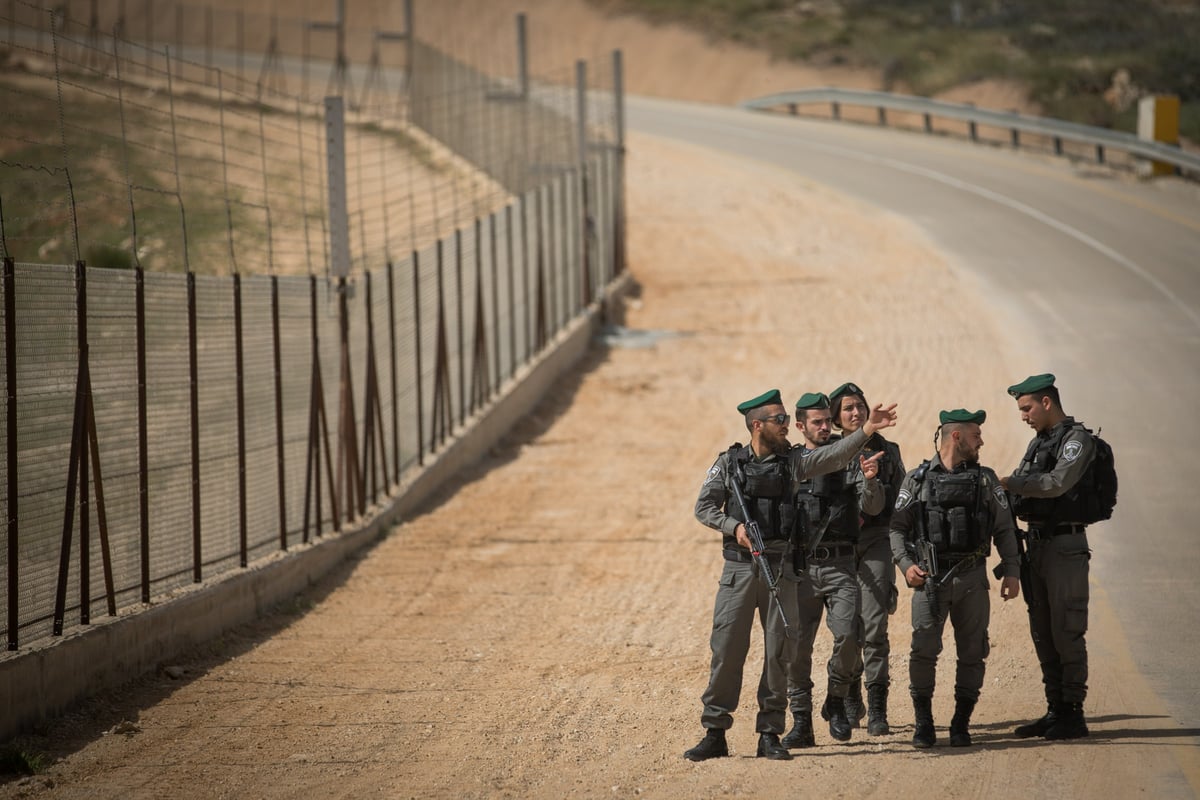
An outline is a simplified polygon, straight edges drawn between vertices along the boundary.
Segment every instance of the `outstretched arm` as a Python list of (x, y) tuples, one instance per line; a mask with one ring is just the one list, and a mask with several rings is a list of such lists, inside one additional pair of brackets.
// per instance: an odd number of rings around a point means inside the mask
[(897, 404), (893, 403), (887, 406), (880, 404), (876, 405), (871, 411), (868, 421), (864, 424), (862, 429), (868, 437), (878, 431), (895, 425), (897, 418), (896, 410)]

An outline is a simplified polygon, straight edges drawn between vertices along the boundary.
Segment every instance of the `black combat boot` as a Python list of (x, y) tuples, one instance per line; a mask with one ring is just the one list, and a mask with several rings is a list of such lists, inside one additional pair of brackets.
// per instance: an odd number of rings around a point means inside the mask
[(915, 723), (912, 743), (915, 748), (930, 748), (936, 743), (936, 734), (932, 715), (931, 698), (913, 695), (913, 701), (915, 716)]
[(842, 742), (849, 741), (852, 734), (851, 724), (847, 717), (845, 707), (845, 698), (832, 696), (827, 696), (826, 707), (828, 711), (829, 731), (832, 738)]
[(794, 726), (783, 738), (782, 743), (787, 749), (796, 749), (807, 748), (815, 746), (811, 709), (807, 707), (799, 710), (793, 710)]
[(868, 733), (873, 736), (881, 736), (890, 734), (890, 728), (887, 717), (888, 684), (876, 684), (867, 686), (868, 694)]
[(793, 758), (785, 746), (780, 741), (778, 734), (772, 733), (761, 733), (760, 736), (757, 751), (757, 757), (765, 757), (772, 760), (789, 760)]
[(1037, 720), (1018, 726), (1013, 733), (1018, 738), (1028, 738), (1044, 736), (1058, 720), (1061, 703), (1057, 701), (1048, 701), (1047, 713)]
[(845, 712), (850, 724), (851, 728), (860, 728), (861, 720), (867, 715), (867, 710), (863, 703), (862, 692), (862, 681), (860, 677), (851, 683), (844, 704)]
[(697, 745), (684, 753), (684, 757), (692, 761), (702, 761), (714, 758), (725, 757), (729, 755), (724, 729), (707, 729), (705, 735)]
[(1063, 740), (1087, 737), (1089, 733), (1083, 714), (1082, 702), (1064, 702), (1059, 706), (1058, 717), (1044, 734), (1044, 738), (1048, 740)]
[(972, 744), (969, 728), (970, 718), (976, 704), (976, 700), (961, 696), (956, 696), (955, 712), (950, 725), (950, 746), (955, 747), (966, 747)]

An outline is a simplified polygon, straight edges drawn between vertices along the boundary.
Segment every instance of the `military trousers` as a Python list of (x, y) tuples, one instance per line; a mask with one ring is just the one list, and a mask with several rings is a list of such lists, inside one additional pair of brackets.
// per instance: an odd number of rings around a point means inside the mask
[(1090, 552), (1086, 532), (1055, 536), (1039, 541), (1031, 541), (1029, 546), (1030, 576), (1028, 597), (1031, 635), (1041, 667), (1047, 700), (1051, 702), (1084, 702), (1087, 693), (1088, 663), (1085, 637), (1088, 621)]
[(834, 696), (845, 697), (849, 689), (859, 646), (859, 628), (860, 594), (853, 552), (842, 556), (823, 560), (811, 559), (802, 576), (808, 578), (797, 583), (796, 618), (797, 634), (794, 651), (788, 670), (788, 699), (793, 712), (811, 710), (813, 685), (812, 676), (813, 647), (823, 614), (828, 628), (833, 637), (833, 647), (827, 666), (829, 692)]
[(861, 647), (858, 651), (853, 675), (855, 679), (862, 678), (866, 686), (880, 685), (887, 686), (890, 682), (889, 660), (890, 648), (888, 623), (890, 613), (894, 611), (897, 593), (896, 574), (887, 529), (880, 529), (877, 533), (866, 530), (862, 532), (857, 548), (858, 556), (857, 576), (861, 595), (860, 626)]
[(988, 627), (990, 612), (989, 584), (984, 559), (976, 559), (975, 564), (957, 573), (938, 587), (937, 594), (940, 618), (935, 618), (927, 593), (922, 586), (913, 592), (911, 604), (913, 633), (909, 661), (910, 692), (915, 697), (932, 697), (935, 689), (937, 660), (941, 652), (945, 623), (949, 622), (953, 629), (956, 651), (955, 696), (977, 701), (984, 681), (985, 661), (989, 652)]
[[(764, 658), (757, 692), (758, 708), (755, 730), (761, 733), (783, 733), (786, 720), (787, 696), (786, 664), (791, 648), (776, 602), (754, 564), (725, 560), (716, 596), (710, 644), (712, 655), (709, 683), (702, 696), (702, 726), (707, 729), (729, 729), (733, 723), (733, 712), (737, 709), (742, 688), (744, 664), (748, 655), (756, 614), (764, 632)], [(795, 607), (797, 582), (778, 580), (779, 598), (789, 610)], [(778, 577), (779, 562), (772, 557), (772, 565)]]

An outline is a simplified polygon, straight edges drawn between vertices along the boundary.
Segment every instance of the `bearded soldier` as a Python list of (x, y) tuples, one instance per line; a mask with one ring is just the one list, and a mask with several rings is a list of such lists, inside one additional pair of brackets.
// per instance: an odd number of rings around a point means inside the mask
[(955, 685), (955, 711), (950, 727), (951, 746), (970, 746), (969, 722), (983, 685), (990, 613), (989, 582), (985, 564), (993, 541), (1001, 557), (1001, 598), (1007, 601), (1019, 594), (1019, 562), (1013, 522), (1004, 491), (994, 471), (977, 463), (983, 441), (980, 428), (987, 414), (959, 409), (939, 413), (939, 446), (936, 455), (905, 475), (890, 526), (892, 555), (913, 592), (911, 606), (913, 633), (909, 662), (910, 690), (915, 712), (914, 747), (927, 748), (937, 743), (932, 710), (937, 661), (947, 617), (953, 626), (957, 657)]
[[(787, 440), (789, 418), (778, 390), (768, 391), (737, 406), (751, 437), (749, 446), (736, 444), (720, 454), (708, 473), (695, 506), (697, 520), (721, 533), (724, 565), (717, 590), (710, 641), (712, 654), (709, 682), (702, 696), (704, 737), (683, 755), (690, 760), (700, 761), (729, 755), (725, 732), (732, 725), (741, 692), (743, 672), (756, 612), (764, 632), (764, 660), (758, 686), (759, 709), (756, 721), (758, 756), (785, 761), (791, 757), (779, 738), (786, 720), (787, 696), (786, 664), (795, 652), (785, 630), (784, 617), (795, 614), (798, 579), (779, 580), (772, 591), (753, 549), (748, 524), (761, 532), (763, 556), (773, 576), (779, 576), (795, 525), (795, 482), (811, 475), (842, 470), (874, 431), (895, 425), (895, 406), (876, 406), (863, 430), (806, 458), (804, 448), (793, 448)], [(745, 510), (737, 500), (740, 492)]]

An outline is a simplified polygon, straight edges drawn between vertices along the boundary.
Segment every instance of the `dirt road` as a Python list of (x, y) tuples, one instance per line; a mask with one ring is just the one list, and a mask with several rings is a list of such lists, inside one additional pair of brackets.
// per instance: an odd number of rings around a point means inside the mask
[[(720, 559), (718, 537), (691, 517), (696, 492), (717, 451), (746, 434), (733, 407), (751, 394), (778, 386), (788, 399), (854, 379), (874, 402), (900, 403), (899, 441), (910, 467), (927, 456), (938, 409), (959, 406), (997, 410), (996, 392), (1013, 378), (1012, 361), (984, 299), (930, 311), (930, 299), (953, 285), (974, 298), (975, 289), (912, 226), (817, 186), (750, 162), (636, 136), (629, 156), (630, 258), (640, 291), (627, 309), (628, 334), (601, 343), (487, 459), (354, 563), (276, 615), (178, 661), (182, 678), (162, 674), (99, 698), (20, 745), (60, 759), (37, 777), (0, 784), (2, 798), (432, 797), (477, 798), (813, 796), (1056, 797), (1195, 797), (1200, 764), (1131, 663), (1103, 587), (1094, 585), (1090, 639), (1093, 661), (1089, 740), (1060, 744), (1013, 739), (1012, 727), (1041, 713), (1040, 682), (1020, 601), (1003, 604), (993, 586), (992, 651), (972, 749), (914, 751), (907, 693), (908, 589), (892, 622), (892, 735), (834, 744), (819, 725), (817, 747), (784, 764), (754, 758), (754, 680), (748, 681), (730, 738), (734, 757), (695, 765), (680, 756), (700, 736), (699, 697), (707, 678), (709, 628)], [(988, 434), (982, 460), (1000, 468), (1015, 463), (1025, 440)], [(950, 718), (952, 657), (943, 656), (934, 712), (942, 731)], [(823, 631), (814, 662), (822, 666), (830, 645)], [(929, 360), (930, 342), (955, 358)], [(746, 674), (759, 670), (758, 635)]]

